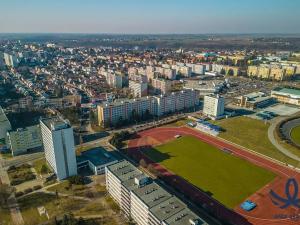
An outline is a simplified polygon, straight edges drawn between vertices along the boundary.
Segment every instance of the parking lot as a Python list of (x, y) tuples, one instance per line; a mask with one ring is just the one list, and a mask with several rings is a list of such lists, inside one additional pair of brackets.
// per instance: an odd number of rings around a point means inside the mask
[(277, 105), (270, 106), (266, 108), (262, 109), (261, 109), (255, 113), (247, 116), (255, 119), (266, 120), (270, 120), (278, 116), (290, 116), (296, 113), (300, 112), (300, 108), (295, 106), (288, 105), (282, 104), (275, 104)]

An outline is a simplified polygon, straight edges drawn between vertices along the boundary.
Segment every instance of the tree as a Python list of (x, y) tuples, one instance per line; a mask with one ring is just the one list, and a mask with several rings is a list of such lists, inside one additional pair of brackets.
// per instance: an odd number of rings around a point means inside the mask
[(225, 69), (223, 67), (220, 72), (221, 75), (225, 75), (226, 73)]
[(139, 165), (144, 168), (147, 168), (147, 164), (145, 160), (143, 159), (142, 159), (139, 161)]
[(234, 75), (234, 71), (231, 69), (229, 69), (227, 74), (230, 76), (233, 76)]
[(49, 168), (48, 167), (46, 164), (43, 164), (40, 169), (40, 173), (43, 174), (47, 174), (49, 172)]

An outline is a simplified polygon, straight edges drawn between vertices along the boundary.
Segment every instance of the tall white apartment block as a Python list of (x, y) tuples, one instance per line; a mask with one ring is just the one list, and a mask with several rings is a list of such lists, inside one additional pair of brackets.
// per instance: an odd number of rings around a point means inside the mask
[(224, 97), (222, 97), (218, 95), (209, 95), (204, 97), (204, 102), (203, 113), (213, 119), (217, 119), (223, 116), (224, 115), (225, 101)]
[(55, 117), (56, 118), (45, 119), (41, 119), (40, 121), (42, 136), (45, 154), (46, 159), (49, 164), (55, 172), (58, 180), (61, 180), (69, 177), (70, 176), (77, 175), (77, 167), (75, 149), (73, 132), (72, 128), (68, 122), (59, 118)]
[(148, 84), (140, 81), (134, 81), (130, 80), (129, 83), (129, 87), (134, 97), (142, 97), (147, 96), (148, 92)]

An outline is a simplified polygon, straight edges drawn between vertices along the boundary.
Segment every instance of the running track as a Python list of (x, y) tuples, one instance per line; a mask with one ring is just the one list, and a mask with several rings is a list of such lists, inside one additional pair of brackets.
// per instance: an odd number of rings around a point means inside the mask
[[(222, 220), (229, 221), (233, 224), (242, 225), (252, 224), (263, 225), (277, 225), (281, 224), (286, 225), (290, 224), (293, 225), (300, 224), (300, 220), (296, 221), (292, 221), (291, 219), (273, 219), (274, 215), (279, 214), (293, 215), (300, 213), (300, 211), (291, 207), (286, 210), (283, 210), (273, 205), (268, 195), (270, 188), (280, 194), (284, 193), (284, 186), (287, 179), (291, 177), (295, 178), (300, 182), (300, 175), (294, 170), (242, 149), (234, 145), (217, 138), (205, 134), (190, 128), (184, 127), (177, 128), (161, 127), (160, 128), (150, 129), (137, 134), (139, 135), (130, 141), (128, 146), (129, 154), (137, 160), (144, 158), (148, 163), (152, 163), (155, 167), (163, 175), (162, 179), (172, 186), (175, 187), (183, 193), (196, 204), (204, 206), (216, 216)], [(238, 207), (233, 210), (228, 209), (220, 203), (204, 193), (197, 188), (180, 177), (174, 174), (159, 164), (153, 162), (142, 153), (142, 148), (167, 142), (172, 139), (174, 139), (175, 134), (194, 136), (209, 144), (221, 149), (225, 148), (231, 150), (233, 154), (248, 161), (272, 171), (279, 175), (276, 179), (251, 196), (249, 198), (257, 203), (258, 207), (252, 211), (247, 213), (243, 211)]]

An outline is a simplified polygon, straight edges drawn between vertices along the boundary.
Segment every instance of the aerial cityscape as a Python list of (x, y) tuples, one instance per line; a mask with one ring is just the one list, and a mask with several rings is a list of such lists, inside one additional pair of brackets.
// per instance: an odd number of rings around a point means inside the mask
[(166, 0), (162, 1), (114, 0), (107, 1), (51, 0), (12, 0), (0, 2), (0, 225), (300, 225), (300, 25), (300, 2), (279, 0), (242, 1), (226, 0)]

